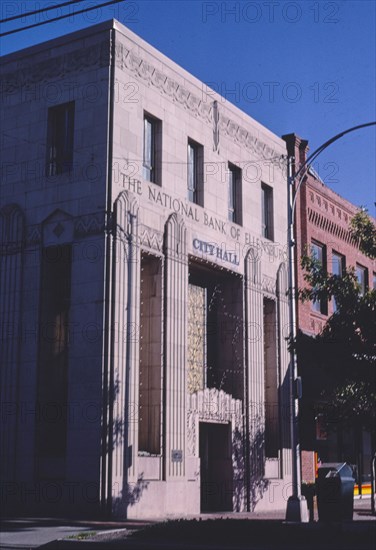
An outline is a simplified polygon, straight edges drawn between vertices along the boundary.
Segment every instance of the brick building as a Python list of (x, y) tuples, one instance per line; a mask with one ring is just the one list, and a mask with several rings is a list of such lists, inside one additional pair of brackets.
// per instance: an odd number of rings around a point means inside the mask
[[(358, 209), (352, 204), (326, 186), (311, 167), (307, 173), (304, 184), (300, 188), (297, 198), (295, 227), (296, 235), (297, 287), (304, 288), (307, 284), (303, 278), (303, 271), (300, 265), (300, 257), (310, 250), (329, 272), (340, 275), (345, 267), (354, 266), (360, 285), (364, 289), (376, 287), (376, 262), (363, 254), (349, 232), (349, 222)], [(322, 462), (346, 460), (357, 465), (364, 482), (369, 481), (371, 452), (375, 450), (375, 442), (371, 442), (370, 434), (364, 430), (361, 435), (345, 432), (340, 427), (327, 433), (321, 422), (321, 415), (314, 402), (304, 401), (304, 393), (309, 391), (309, 382), (303, 380), (303, 399), (301, 409), (301, 417), (302, 479), (306, 481), (314, 481), (315, 471), (315, 452)], [(335, 303), (332, 299), (329, 303), (319, 302), (299, 302), (297, 309), (297, 327), (306, 334), (319, 334), (330, 315), (334, 313)], [(293, 134), (284, 136), (290, 156), (294, 156), (296, 169), (307, 160), (308, 142)]]

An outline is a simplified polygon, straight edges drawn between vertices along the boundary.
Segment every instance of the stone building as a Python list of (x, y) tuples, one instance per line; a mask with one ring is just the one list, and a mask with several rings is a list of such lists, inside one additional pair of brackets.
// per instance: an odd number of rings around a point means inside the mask
[(134, 518), (186, 514), (209, 510), (256, 510), (285, 507), (291, 488), (291, 457), (288, 422), (288, 356), (285, 338), (288, 332), (286, 257), (286, 143), (114, 20), (6, 56), (2, 59), (3, 139), (3, 176), (1, 180), (1, 389), (4, 406), (2, 418), (2, 497), (9, 508), (76, 513), (101, 511)]
[[(306, 178), (297, 195), (296, 214), (297, 288), (304, 288), (308, 284), (304, 281), (303, 272), (299, 261), (301, 256), (311, 250), (314, 255), (328, 271), (334, 274), (341, 275), (344, 269), (350, 266), (354, 267), (356, 275), (363, 291), (376, 287), (376, 262), (364, 255), (359, 249), (359, 245), (351, 236), (349, 229), (350, 220), (359, 209), (325, 185), (314, 170), (310, 169), (306, 174)], [(371, 442), (371, 435), (368, 431), (343, 429), (340, 424), (329, 430), (325, 426), (319, 404), (320, 399), (317, 394), (314, 399), (309, 395), (318, 372), (312, 372), (308, 379), (303, 379), (303, 398), (301, 412), (302, 480), (313, 481), (315, 477), (315, 454), (323, 462), (347, 461), (356, 466), (365, 493), (370, 481), (370, 465), (376, 442)], [(312, 335), (320, 333), (329, 317), (334, 313), (336, 307), (335, 300), (330, 301), (297, 303), (297, 327), (305, 333)], [(289, 155), (295, 157), (295, 162), (297, 167), (306, 161), (309, 143), (294, 134), (284, 135)]]

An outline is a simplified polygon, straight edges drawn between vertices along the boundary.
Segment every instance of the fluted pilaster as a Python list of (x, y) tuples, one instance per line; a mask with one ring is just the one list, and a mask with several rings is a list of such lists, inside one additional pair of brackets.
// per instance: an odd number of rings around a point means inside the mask
[[(188, 278), (187, 231), (182, 218), (176, 214), (172, 214), (166, 223), (164, 248), (166, 257), (165, 264), (165, 359), (165, 423), (164, 444), (165, 454), (164, 459), (166, 479), (185, 475), (185, 447), (186, 425), (186, 353), (187, 331), (187, 302)], [(173, 451), (182, 451), (183, 461), (177, 461), (172, 458)]]
[(287, 341), (286, 339), (289, 334), (289, 319), (288, 288), (288, 281), (286, 265), (280, 264), (277, 274), (277, 293), (278, 315), (279, 346), (280, 390), (280, 409), (281, 413), (280, 417), (281, 439), (283, 458), (282, 464), (284, 476), (291, 474), (291, 458), (290, 429), (289, 420), (290, 416), (289, 393), (289, 357)]
[(16, 460), (16, 448), (18, 393), (19, 361), (21, 326), (22, 302), (23, 254), (25, 225), (23, 213), (17, 205), (12, 204), (4, 207), (0, 212), (0, 315), (1, 323), (0, 332), (1, 336), (0, 349), (1, 399), (4, 409), (4, 414), (2, 419), (0, 449), (1, 455), (0, 469), (2, 479), (9, 481), (14, 480)]
[(263, 318), (263, 302), (261, 268), (261, 264), (257, 249), (252, 247), (245, 256), (245, 307), (247, 323), (246, 330), (247, 345), (246, 350), (246, 357), (248, 385), (248, 406), (247, 410), (249, 431), (247, 435), (248, 439), (249, 458), (248, 485), (250, 510), (253, 511), (263, 487), (264, 470), (265, 424), (264, 373)]
[(111, 321), (112, 347), (112, 372), (109, 385), (112, 389), (113, 405), (113, 419), (110, 411), (110, 425), (112, 425), (112, 441), (108, 441), (112, 448), (112, 482), (115, 492), (117, 487), (123, 487), (122, 499), (126, 496), (123, 492), (128, 489), (124, 485), (125, 480), (134, 481), (137, 477), (138, 427), (139, 365), (139, 312), (140, 290), (140, 252), (138, 238), (139, 209), (137, 199), (129, 192), (123, 191), (115, 202), (114, 217), (113, 278), (111, 283), (112, 287), (113, 304)]

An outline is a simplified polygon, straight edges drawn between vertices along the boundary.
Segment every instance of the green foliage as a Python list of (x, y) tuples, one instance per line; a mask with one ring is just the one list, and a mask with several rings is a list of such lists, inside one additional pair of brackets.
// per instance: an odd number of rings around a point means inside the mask
[(315, 259), (305, 254), (301, 260), (301, 265), (305, 272), (304, 279), (310, 286), (306, 288), (298, 290), (298, 296), (303, 302), (311, 300), (329, 300), (334, 297), (339, 310), (345, 310), (354, 307), (358, 304), (360, 295), (360, 288), (353, 268), (349, 268), (345, 270), (342, 276), (328, 274)]
[(367, 361), (376, 354), (375, 345), (375, 315), (376, 291), (372, 288), (362, 295), (353, 268), (346, 269), (341, 277), (328, 273), (318, 265), (316, 261), (308, 256), (302, 256), (301, 264), (305, 271), (304, 280), (311, 286), (298, 290), (298, 296), (302, 301), (315, 300), (326, 300), (335, 299), (337, 310), (328, 320), (320, 336), (321, 342), (340, 342), (347, 347), (352, 347), (348, 351), (355, 361), (355, 354), (363, 354)]
[(375, 430), (376, 416), (376, 411), (375, 407), (376, 401), (376, 394), (374, 385), (364, 381), (358, 380), (348, 380), (336, 387), (333, 391), (328, 393), (327, 397), (331, 405), (331, 416), (339, 418), (343, 422), (348, 425), (352, 423), (357, 422), (370, 431)]
[(97, 532), (95, 531), (84, 531), (82, 532), (68, 536), (67, 538), (70, 539), (80, 540), (84, 540), (88, 539), (97, 535)]
[(306, 393), (307, 385), (310, 401), (323, 403), (323, 412), (332, 423), (334, 419), (340, 419), (346, 424), (360, 423), (375, 431), (375, 414), (376, 394), (375, 387), (376, 365), (376, 347), (375, 343), (376, 325), (376, 291), (372, 289), (362, 295), (353, 268), (346, 269), (341, 277), (327, 273), (315, 259), (305, 254), (300, 261), (304, 271), (304, 278), (309, 286), (298, 290), (298, 296), (302, 301), (335, 299), (337, 310), (328, 320), (321, 333), (315, 336), (310, 336), (298, 333), (295, 345), (297, 351), (299, 367)]
[(376, 228), (374, 224), (367, 213), (367, 210), (362, 208), (351, 220), (350, 225), (350, 231), (352, 235), (359, 243), (360, 249), (364, 254), (373, 259), (376, 259)]

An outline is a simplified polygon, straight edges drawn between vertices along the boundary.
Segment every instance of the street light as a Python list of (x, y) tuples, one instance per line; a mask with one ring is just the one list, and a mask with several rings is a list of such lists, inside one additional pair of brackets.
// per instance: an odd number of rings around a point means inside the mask
[[(376, 122), (369, 122), (348, 129), (332, 137), (313, 152), (293, 175), (292, 170), (293, 157), (288, 157), (288, 175), (287, 179), (288, 187), (288, 254), (289, 272), (288, 276), (289, 294), (289, 317), (290, 329), (289, 333), (290, 349), (289, 387), (290, 393), (290, 422), (292, 457), (292, 495), (288, 498), (286, 513), (286, 521), (293, 522), (308, 522), (308, 513), (306, 500), (301, 494), (300, 449), (298, 429), (298, 388), (297, 363), (295, 351), (292, 345), (296, 337), (296, 314), (295, 257), (294, 220), (297, 194), (311, 163), (330, 145), (348, 133), (370, 126), (376, 125)], [(294, 184), (299, 176), (299, 181), (294, 193)]]

